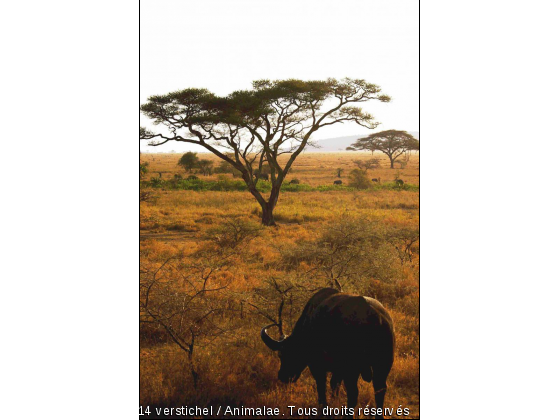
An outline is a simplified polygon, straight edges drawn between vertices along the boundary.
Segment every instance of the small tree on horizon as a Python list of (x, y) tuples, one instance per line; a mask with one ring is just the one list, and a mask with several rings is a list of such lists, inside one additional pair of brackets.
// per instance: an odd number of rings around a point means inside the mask
[(391, 130), (387, 130), (381, 132), (375, 133), (363, 138), (357, 140), (346, 150), (368, 150), (372, 152), (379, 151), (387, 155), (390, 161), (390, 168), (394, 170), (394, 163), (401, 155), (408, 151), (415, 150), (419, 150), (419, 141), (411, 135), (405, 131)]
[(353, 160), (352, 162), (360, 169), (364, 171), (365, 172), (370, 169), (375, 169), (379, 167), (380, 163), (379, 159), (375, 158), (371, 158), (371, 159), (363, 161), (361, 160)]
[(180, 166), (187, 172), (192, 172), (193, 169), (196, 168), (199, 162), (199, 158), (197, 157), (197, 153), (192, 152), (188, 152), (184, 154), (183, 154), (179, 161), (178, 162), (178, 166)]
[(198, 167), (199, 168), (201, 172), (204, 176), (208, 176), (211, 175), (213, 166), (213, 162), (211, 160), (205, 159), (201, 159), (203, 160), (199, 160), (197, 168)]

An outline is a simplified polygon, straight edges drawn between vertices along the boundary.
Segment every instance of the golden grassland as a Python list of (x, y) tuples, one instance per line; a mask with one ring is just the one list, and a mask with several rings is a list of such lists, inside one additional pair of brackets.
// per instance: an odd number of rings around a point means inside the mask
[[(289, 419), (287, 406), (317, 407), (316, 384), (307, 369), (296, 383), (284, 386), (276, 379), (280, 361), (262, 342), (259, 335), (261, 327), (269, 322), (257, 313), (248, 311), (231, 319), (232, 331), (205, 342), (193, 352), (193, 360), (163, 333), (141, 326), (140, 361), (140, 404), (145, 407), (216, 406), (254, 407), (263, 406), (278, 407)], [(245, 245), (243, 252), (235, 256), (235, 263), (225, 275), (230, 276), (232, 293), (242, 294), (260, 286), (272, 275), (284, 275), (275, 263), (280, 260), (283, 250), (296, 247), (303, 242), (312, 243), (327, 225), (349, 219), (366, 220), (379, 226), (417, 229), (419, 224), (419, 193), (415, 191), (377, 189), (361, 191), (318, 191), (281, 193), (275, 213), (278, 227), (264, 229), (260, 235)], [(206, 246), (213, 229), (234, 218), (258, 222), (260, 208), (249, 192), (230, 192), (166, 190), (153, 190), (156, 198), (140, 204), (140, 228), (142, 263), (155, 263), (176, 252), (191, 253)], [(394, 320), (397, 346), (395, 363), (389, 376), (385, 407), (406, 407), (410, 409), (410, 416), (389, 416), (385, 418), (419, 418), (419, 247), (417, 241), (410, 249), (410, 259), (404, 262), (393, 258), (386, 263), (392, 274), (382, 281), (372, 277), (364, 287), (388, 308)], [(303, 183), (314, 186), (333, 184), (336, 168), (343, 168), (342, 181), (347, 184), (346, 175), (354, 168), (353, 159), (368, 159), (372, 154), (348, 153), (305, 153), (297, 160), (288, 179), (297, 178)], [(149, 163), (148, 177), (172, 178), (174, 174), (186, 174), (176, 164), (181, 154), (143, 154), (140, 161)], [(413, 154), (405, 170), (388, 169), (388, 160), (376, 154), (381, 159), (383, 168), (368, 171), (372, 178), (381, 178), (383, 182), (393, 181), (396, 174), (407, 183), (417, 185), (419, 181), (419, 156)], [(375, 406), (372, 385), (361, 380), (358, 407)], [(327, 396), (330, 405), (340, 407), (347, 403), (343, 388), (337, 397)], [(199, 378), (196, 389), (191, 374), (191, 363), (195, 363)], [(287, 321), (291, 326), (303, 308), (294, 303), (294, 316)], [(217, 160), (210, 155), (199, 154), (201, 158)]]
[[(383, 154), (378, 152), (374, 154), (361, 152), (342, 152), (340, 153), (303, 153), (294, 163), (291, 171), (287, 178), (289, 182), (293, 177), (299, 179), (301, 183), (313, 186), (332, 184), (336, 178), (335, 171), (338, 167), (343, 169), (341, 180), (345, 181), (350, 171), (356, 167), (352, 160), (367, 160), (373, 157), (379, 159), (382, 167), (368, 171), (372, 178), (381, 178), (381, 182), (390, 182), (394, 180), (396, 173), (406, 183), (419, 185), (419, 154), (412, 154), (406, 169), (390, 169), (388, 158)], [(183, 169), (176, 165), (182, 154), (142, 154), (141, 162), (148, 162), (148, 177), (159, 177), (160, 171), (163, 179), (172, 179), (174, 174), (186, 175)], [(222, 160), (210, 153), (198, 153), (199, 158), (211, 160), (216, 165)], [(284, 163), (289, 158), (285, 155), (280, 157), (280, 162)], [(202, 177), (210, 180), (218, 178), (216, 176)], [(398, 163), (394, 167), (399, 168)]]

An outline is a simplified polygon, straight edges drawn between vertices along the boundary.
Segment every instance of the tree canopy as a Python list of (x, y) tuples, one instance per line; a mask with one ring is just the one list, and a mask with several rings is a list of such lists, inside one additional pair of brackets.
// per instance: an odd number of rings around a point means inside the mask
[[(172, 141), (177, 141), (200, 145), (231, 165), (239, 171), (249, 190), (263, 208), (262, 222), (266, 225), (274, 225), (273, 210), (277, 202), (281, 186), (295, 160), (309, 144), (312, 134), (323, 127), (351, 121), (370, 130), (376, 128), (379, 123), (369, 114), (355, 104), (373, 100), (389, 103), (390, 97), (381, 93), (380, 87), (360, 79), (346, 79), (341, 80), (329, 79), (322, 81), (305, 81), (294, 79), (272, 81), (268, 80), (254, 81), (252, 89), (236, 91), (224, 97), (217, 96), (206, 89), (189, 88), (164, 95), (155, 95), (148, 98), (148, 102), (141, 106), (141, 110), (155, 125), (164, 128), (156, 133), (141, 126), (140, 139), (151, 140), (150, 145), (157, 146)], [(272, 188), (268, 200), (257, 190), (255, 172), (261, 173), (264, 164), (269, 165)], [(284, 154), (289, 156), (282, 166), (277, 158)]]
[(360, 138), (353, 143), (347, 150), (367, 150), (372, 152), (379, 151), (383, 153), (389, 157), (391, 170), (392, 168), (393, 170), (396, 159), (404, 153), (408, 151), (419, 150), (419, 141), (413, 136), (406, 131), (390, 130), (374, 133), (364, 138)]
[(188, 153), (183, 154), (179, 161), (178, 160), (178, 165), (184, 168), (184, 170), (188, 172), (197, 167), (199, 160), (196, 153), (190, 152), (186, 152)]

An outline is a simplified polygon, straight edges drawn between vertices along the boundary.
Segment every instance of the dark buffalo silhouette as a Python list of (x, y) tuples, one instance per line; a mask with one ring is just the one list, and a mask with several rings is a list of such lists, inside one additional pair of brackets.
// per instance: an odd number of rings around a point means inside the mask
[(277, 324), (268, 325), (261, 330), (261, 338), (269, 348), (280, 353), (281, 365), (278, 375), (279, 380), (285, 383), (296, 381), (307, 366), (317, 383), (318, 401), (321, 406), (326, 406), (326, 380), (327, 372), (332, 372), (331, 385), (334, 392), (342, 381), (346, 388), (349, 408), (353, 408), (357, 405), (358, 391), (358, 381), (360, 374), (365, 381), (373, 383), (377, 408), (382, 408), (387, 387), (386, 380), (393, 364), (395, 342), (392, 318), (381, 304), (373, 298), (346, 294), (331, 288), (324, 288), (313, 295), (305, 307), (290, 336), (277, 341), (269, 336), (267, 329)]
[(396, 179), (395, 182), (399, 187), (405, 186), (404, 185), (404, 181), (400, 179)]
[(337, 185), (341, 185), (343, 182), (340, 180), (335, 180), (333, 184)]
[(380, 178), (374, 178), (370, 180), (373, 182), (380, 183)]

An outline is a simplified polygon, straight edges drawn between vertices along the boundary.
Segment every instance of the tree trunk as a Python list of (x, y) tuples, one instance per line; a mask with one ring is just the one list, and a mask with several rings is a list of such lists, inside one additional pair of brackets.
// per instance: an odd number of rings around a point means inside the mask
[(394, 160), (391, 156), (390, 158), (390, 168), (393, 169), (394, 169)]
[(188, 358), (190, 363), (191, 376), (192, 374), (194, 388), (197, 389), (198, 385), (199, 374), (198, 373), (195, 369), (194, 361), (192, 355), (193, 349), (191, 346), (191, 350), (188, 354)]
[(262, 209), (262, 224), (266, 226), (274, 226), (276, 225), (274, 220), (273, 211), (277, 203), (280, 191), (280, 185), (273, 185), (269, 198), (268, 202), (261, 205)]
[(276, 225), (274, 220), (273, 211), (275, 204), (274, 202), (269, 202), (263, 205), (262, 206), (262, 224), (266, 226), (274, 226)]

